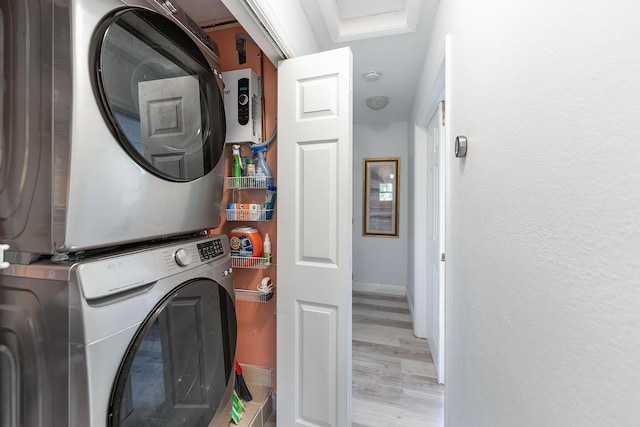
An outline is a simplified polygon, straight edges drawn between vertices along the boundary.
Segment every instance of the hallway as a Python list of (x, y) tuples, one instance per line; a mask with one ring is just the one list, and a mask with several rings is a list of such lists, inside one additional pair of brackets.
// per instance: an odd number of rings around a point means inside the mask
[(436, 382), (436, 373), (425, 339), (416, 338), (413, 333), (406, 297), (360, 292), (353, 292), (353, 335), (352, 346), (353, 356), (352, 427), (388, 427), (401, 426), (442, 427), (444, 423), (443, 417), (444, 399), (444, 387)]

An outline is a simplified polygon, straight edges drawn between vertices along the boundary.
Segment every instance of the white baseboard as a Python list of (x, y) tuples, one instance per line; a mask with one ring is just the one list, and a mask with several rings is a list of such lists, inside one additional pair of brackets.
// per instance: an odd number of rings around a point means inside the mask
[(263, 368), (255, 366), (249, 365), (241, 364), (243, 378), (245, 381), (247, 383), (260, 385), (268, 387), (272, 387), (272, 370), (268, 368)]
[(389, 295), (402, 296), (406, 296), (406, 286), (398, 285), (387, 284), (373, 283), (357, 282), (353, 282), (353, 290), (355, 291), (376, 293)]

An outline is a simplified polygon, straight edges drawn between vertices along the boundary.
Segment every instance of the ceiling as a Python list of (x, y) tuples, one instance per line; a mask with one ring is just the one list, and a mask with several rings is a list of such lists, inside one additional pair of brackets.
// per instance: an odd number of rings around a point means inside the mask
[[(299, 0), (321, 50), (328, 50), (349, 45), (353, 53), (354, 99), (354, 123), (359, 124), (409, 120), (416, 90), (423, 66), (429, 39), (439, 0)], [(233, 22), (234, 18), (219, 0), (175, 0), (201, 27)], [(385, 95), (389, 101), (386, 107), (378, 111), (372, 110), (366, 106), (366, 98)], [(381, 75), (377, 81), (366, 81), (363, 76), (370, 71), (376, 71)]]

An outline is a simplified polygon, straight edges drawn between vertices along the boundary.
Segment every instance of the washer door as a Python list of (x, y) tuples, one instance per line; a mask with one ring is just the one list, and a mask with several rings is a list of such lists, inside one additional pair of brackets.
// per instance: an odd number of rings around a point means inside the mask
[[(222, 94), (216, 80), (219, 76), (217, 70), (212, 70), (203, 52), (183, 30), (167, 18), (155, 12), (144, 9), (131, 8), (116, 13), (98, 29), (96, 62), (97, 88), (102, 100), (102, 110), (113, 133), (132, 158), (153, 174), (171, 181), (192, 181), (205, 175), (213, 169), (222, 156), (225, 137), (226, 124)], [(216, 61), (211, 52), (206, 52), (212, 63)]]
[(235, 359), (236, 319), (233, 301), (224, 288), (215, 282), (207, 279), (196, 279), (177, 288), (158, 305), (141, 325), (122, 362), (113, 388), (110, 403), (108, 421), (108, 426), (138, 426), (147, 425), (170, 426), (207, 426), (218, 409), (226, 405), (225, 393), (229, 382), (233, 380), (233, 364)]

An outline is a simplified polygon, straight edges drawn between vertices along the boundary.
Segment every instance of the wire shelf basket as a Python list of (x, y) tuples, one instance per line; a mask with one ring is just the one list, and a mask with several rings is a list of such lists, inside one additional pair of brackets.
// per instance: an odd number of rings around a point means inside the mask
[(226, 181), (226, 187), (229, 189), (267, 189), (270, 185), (274, 185), (274, 179), (271, 177), (225, 177)]
[(273, 219), (273, 213), (274, 209), (265, 209), (256, 204), (254, 208), (244, 209), (226, 209), (226, 217), (227, 221), (269, 221)]
[(240, 289), (234, 289), (236, 300), (246, 301), (257, 302), (265, 303), (272, 299), (274, 295), (274, 290), (272, 289), (268, 292), (263, 292), (250, 290)]
[(232, 254), (231, 259), (233, 268), (259, 269), (265, 269), (273, 265), (267, 258), (261, 257), (255, 257), (233, 256)]

